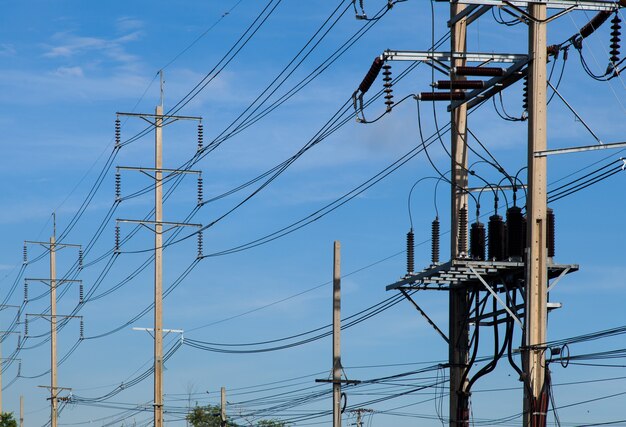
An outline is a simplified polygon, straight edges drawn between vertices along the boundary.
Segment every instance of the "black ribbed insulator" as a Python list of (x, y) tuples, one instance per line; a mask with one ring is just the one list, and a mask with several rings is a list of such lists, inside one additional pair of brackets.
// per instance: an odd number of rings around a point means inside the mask
[(115, 230), (115, 253), (119, 253), (120, 239), (120, 229), (119, 225), (116, 225)]
[(120, 119), (116, 117), (115, 124), (115, 148), (120, 148), (121, 144), (121, 126)]
[(610, 11), (601, 11), (592, 18), (592, 19), (579, 30), (579, 34), (583, 39), (588, 37), (594, 32), (610, 17), (611, 13)]
[(364, 78), (360, 84), (358, 89), (363, 95), (367, 92), (376, 79), (384, 63), (380, 57), (376, 57), (373, 62), (369, 70)]
[(506, 71), (504, 68), (490, 67), (461, 66), (454, 67), (454, 74), (461, 76), (492, 76), (496, 77), (499, 76), (503, 76)]
[(525, 262), (526, 259), (526, 249), (528, 245), (527, 244), (527, 217), (524, 215), (522, 219), (522, 247), (523, 252), (522, 257)]
[(506, 211), (506, 230), (507, 254), (509, 258), (514, 261), (521, 261), (523, 252), (523, 217), (521, 207), (513, 206)]
[(440, 240), (440, 224), (437, 216), (432, 223), (431, 232), (431, 241), (432, 245), (431, 258), (432, 264), (439, 264)]
[(24, 320), (24, 325), (25, 331), (24, 336), (27, 337), (28, 335), (28, 319), (26, 316)]
[(28, 300), (28, 282), (25, 282), (24, 285), (24, 302), (27, 302)]
[(522, 106), (524, 111), (528, 111), (528, 104), (529, 100), (528, 91), (528, 77), (526, 74), (523, 79), (523, 104)]
[(488, 259), (494, 261), (502, 261), (505, 257), (505, 225), (501, 216), (495, 214), (489, 218), (488, 229)]
[[(18, 364), (17, 377), (21, 377), (21, 371), (22, 365), (21, 360)], [(19, 344), (19, 340), (18, 338), (18, 342)], [(19, 348), (19, 345), (18, 346)]]
[(553, 209), (548, 208), (546, 218), (547, 216), (547, 253), (549, 258), (553, 258), (555, 255), (555, 217)]
[(418, 98), (422, 101), (454, 101), (465, 100), (466, 96), (465, 92), (421, 92)]
[(83, 268), (84, 254), (82, 249), (79, 249), (78, 254), (78, 267), (81, 271)]
[(115, 200), (118, 201), (120, 200), (121, 196), (121, 175), (118, 171), (115, 175)]
[(203, 147), (203, 125), (204, 124), (200, 123), (198, 125), (198, 151), (202, 151)]
[(198, 251), (197, 258), (202, 258), (203, 256), (203, 232), (201, 231), (200, 230), (197, 234), (197, 241)]
[(463, 206), (459, 212), (459, 217), (458, 240), (458, 256), (466, 256), (468, 247), (467, 241), (468, 235), (468, 216), (467, 207)]
[(201, 176), (198, 176), (197, 185), (197, 201), (198, 205), (202, 204), (203, 198), (203, 180)]
[(388, 63), (383, 66), (383, 77), (385, 97), (385, 101), (387, 112), (391, 111), (393, 104), (394, 104), (392, 91), (393, 91), (392, 87), (392, 83), (391, 70), (390, 72), (391, 67)]
[(483, 261), (485, 260), (486, 250), (485, 246), (486, 242), (486, 233), (485, 228), (483, 223), (477, 222), (471, 224), (470, 235), (470, 249), (471, 259)]
[(80, 340), (83, 340), (84, 338), (84, 323), (82, 317), (80, 320)]
[(26, 264), (27, 264), (28, 261), (27, 256), (27, 248), (26, 243), (23, 247), (23, 263)]
[(412, 229), (407, 233), (406, 240), (407, 263), (407, 273), (414, 273), (414, 234)]
[(610, 56), (610, 61), (614, 66), (618, 63), (620, 59), (621, 27), (621, 19), (617, 10), (614, 17), (611, 21), (611, 33)]
[(82, 283), (80, 283), (79, 286), (79, 302), (81, 305), (84, 301), (84, 287)]

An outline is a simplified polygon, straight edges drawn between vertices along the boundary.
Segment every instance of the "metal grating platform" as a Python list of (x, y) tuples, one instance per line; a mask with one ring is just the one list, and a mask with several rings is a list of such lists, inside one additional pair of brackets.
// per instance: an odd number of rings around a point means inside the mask
[[(525, 266), (524, 262), (510, 261), (480, 261), (457, 259), (426, 268), (420, 272), (408, 274), (398, 281), (387, 286), (386, 290), (412, 289), (435, 290), (446, 290), (464, 287), (480, 287), (483, 280), (488, 283), (494, 288), (503, 283), (516, 283), (524, 280)], [(561, 277), (566, 274), (577, 271), (580, 267), (576, 264), (558, 264), (548, 263), (548, 278), (553, 279)]]

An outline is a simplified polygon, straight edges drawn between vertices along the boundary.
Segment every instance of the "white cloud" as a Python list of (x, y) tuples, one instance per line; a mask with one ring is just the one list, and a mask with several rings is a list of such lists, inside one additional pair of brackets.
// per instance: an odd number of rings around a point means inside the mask
[(83, 77), (84, 75), (82, 68), (78, 66), (73, 66), (75, 67), (60, 67), (53, 73), (56, 75), (62, 77)]
[(123, 32), (137, 30), (143, 28), (144, 25), (142, 21), (140, 20), (128, 17), (120, 17), (116, 23), (116, 27), (119, 32)]
[(138, 40), (141, 36), (141, 32), (136, 31), (113, 39), (80, 36), (66, 32), (60, 32), (53, 35), (52, 38), (53, 44), (45, 46), (46, 50), (43, 55), (46, 58), (55, 59), (64, 58), (66, 59), (75, 58), (92, 54), (99, 54), (109, 58), (116, 62), (124, 64), (132, 64), (137, 62), (138, 58), (125, 50), (124, 45), (127, 43)]

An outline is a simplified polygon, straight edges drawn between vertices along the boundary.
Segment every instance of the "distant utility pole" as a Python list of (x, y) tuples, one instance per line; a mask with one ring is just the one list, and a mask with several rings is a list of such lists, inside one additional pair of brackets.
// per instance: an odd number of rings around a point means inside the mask
[(317, 382), (331, 382), (333, 385), (333, 427), (341, 427), (341, 386), (343, 383), (348, 384), (357, 384), (361, 381), (354, 380), (342, 379), (342, 369), (340, 344), (341, 332), (341, 274), (340, 270), (341, 260), (341, 245), (339, 241), (334, 241), (333, 254), (333, 349), (332, 376), (332, 380), (318, 379), (314, 380)]
[[(25, 320), (27, 326), (28, 316), (45, 318), (49, 318), (50, 322), (50, 332), (51, 336), (50, 343), (51, 347), (50, 364), (51, 368), (50, 373), (50, 386), (41, 386), (50, 390), (51, 420), (51, 427), (57, 427), (58, 409), (58, 399), (59, 391), (71, 389), (57, 386), (57, 317), (70, 318), (77, 318), (81, 319), (81, 340), (82, 338), (82, 316), (69, 316), (57, 314), (57, 303), (56, 292), (59, 285), (67, 283), (81, 283), (82, 287), (82, 281), (78, 280), (62, 279), (58, 280), (56, 272), (56, 254), (57, 250), (68, 247), (74, 247), (79, 249), (79, 254), (78, 267), (82, 268), (82, 252), (81, 245), (62, 243), (56, 242), (56, 217), (53, 213), (53, 234), (50, 238), (49, 242), (25, 241), (25, 246), (29, 244), (40, 245), (47, 249), (50, 255), (50, 273), (49, 278), (25, 278), (26, 286), (30, 281), (40, 282), (49, 285), (50, 291), (50, 314), (26, 314), (27, 318)], [(24, 334), (27, 335), (27, 329)]]
[[(178, 120), (193, 120), (201, 122), (202, 117), (163, 115), (163, 75), (161, 71), (161, 105), (157, 106), (154, 114), (132, 113), (117, 113), (116, 128), (116, 147), (120, 148), (119, 131), (119, 116), (139, 117), (149, 122), (155, 128), (155, 151), (154, 168), (128, 167), (118, 167), (117, 183), (119, 183), (119, 170), (131, 170), (149, 174), (154, 180), (154, 209), (155, 215), (153, 221), (139, 220), (118, 219), (117, 223), (122, 222), (140, 224), (152, 229), (154, 233), (154, 332), (154, 427), (163, 427), (163, 388), (162, 384), (163, 364), (162, 291), (163, 237), (163, 225), (167, 226), (167, 231), (177, 227), (186, 226), (201, 228), (200, 224), (168, 222), (163, 221), (163, 175), (164, 171), (169, 176), (183, 173), (200, 175), (201, 171), (196, 171), (177, 169), (164, 169), (162, 163), (162, 146), (163, 142), (162, 131), (164, 126)], [(119, 229), (116, 229), (116, 251), (119, 251)], [(199, 127), (199, 141), (201, 137), (201, 123)], [(119, 201), (119, 187), (116, 191)], [(199, 178), (199, 194), (201, 180)]]
[(341, 325), (341, 275), (340, 271), (341, 263), (341, 256), (340, 254), (341, 246), (339, 241), (334, 241), (334, 248), (333, 277), (333, 378), (333, 427), (341, 427), (341, 372), (342, 368), (341, 361), (340, 341)]
[(353, 424), (357, 427), (362, 427), (362, 418), (363, 414), (368, 413), (374, 413), (374, 410), (365, 408), (359, 408), (357, 409), (352, 410), (349, 412), (356, 414), (357, 419), (355, 424)]
[[(12, 359), (8, 359), (2, 358), (2, 351), (1, 340), (0, 342), (0, 413), (4, 412), (3, 411), (2, 404), (2, 377), (3, 361), (6, 360), (10, 360)], [(10, 334), (19, 334), (19, 332), (11, 331), (0, 331), (0, 335), (5, 336), (3, 335)]]
[(227, 417), (226, 408), (227, 404), (226, 397), (226, 391), (225, 387), (221, 387), (220, 394), (220, 425), (223, 427), (227, 426)]
[(22, 394), (20, 397), (20, 410), (19, 423), (19, 427), (24, 427), (24, 397)]

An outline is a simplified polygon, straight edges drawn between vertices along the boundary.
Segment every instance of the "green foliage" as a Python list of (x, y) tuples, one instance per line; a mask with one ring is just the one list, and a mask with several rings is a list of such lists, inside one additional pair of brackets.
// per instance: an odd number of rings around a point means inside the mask
[[(191, 423), (193, 427), (221, 427), (220, 406), (206, 405), (208, 406), (197, 406), (186, 416), (187, 420)], [(227, 421), (226, 426), (233, 426)]]
[(276, 420), (262, 420), (258, 422), (257, 426), (260, 427), (287, 427), (286, 423)]
[[(208, 405), (206, 406), (197, 406), (187, 415), (186, 419), (190, 422), (193, 427), (221, 427), (220, 406)], [(287, 427), (286, 423), (274, 419), (270, 420), (261, 420), (254, 425), (257, 427)], [(239, 427), (227, 419), (226, 426), (229, 427)], [(0, 427), (4, 427), (1, 424)]]
[(13, 418), (13, 414), (9, 412), (3, 412), (5, 413), (0, 413), (0, 427), (17, 427), (17, 421)]

